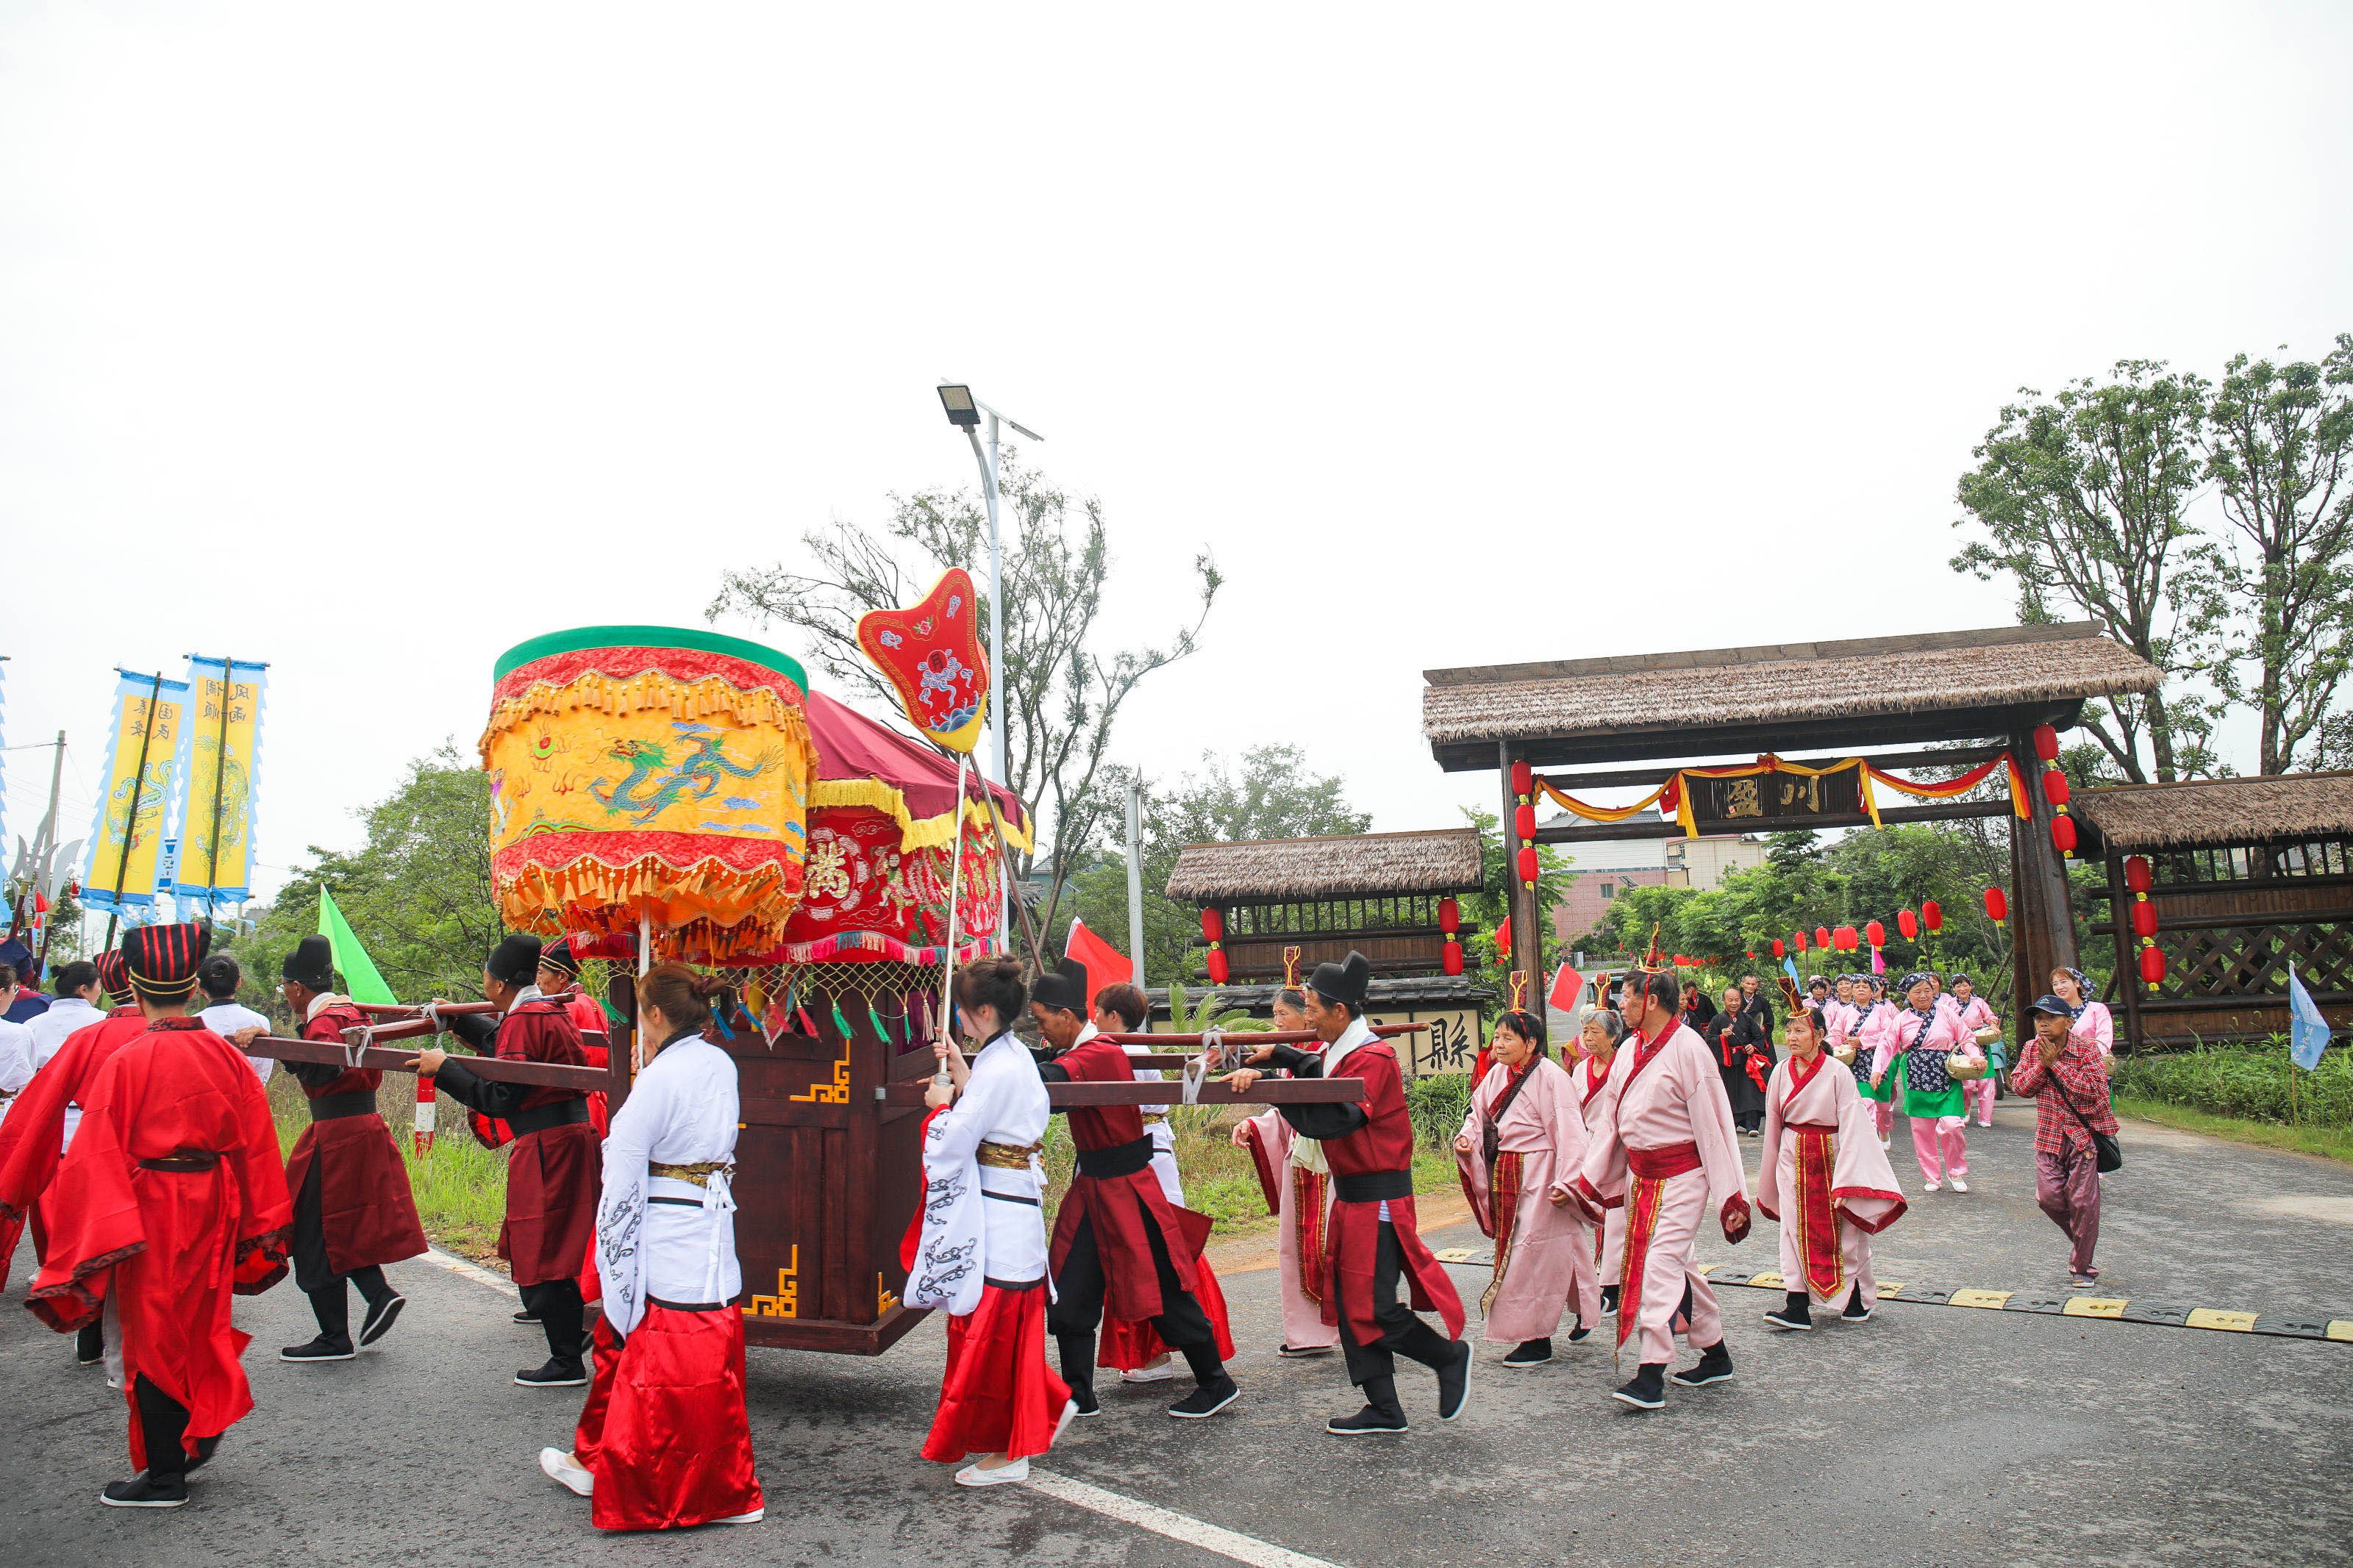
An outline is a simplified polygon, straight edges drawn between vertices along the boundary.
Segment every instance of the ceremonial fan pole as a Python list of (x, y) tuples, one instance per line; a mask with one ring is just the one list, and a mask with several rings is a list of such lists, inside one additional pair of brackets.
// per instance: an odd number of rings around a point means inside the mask
[[(942, 1034), (953, 1043), (955, 1014), (953, 1001), (961, 888), (961, 842), (964, 794), (969, 763), (969, 753), (958, 753), (957, 786), (953, 836), (950, 849), (951, 878), (946, 913), (946, 945), (943, 962), (941, 1026)], [(945, 1088), (953, 1083), (946, 1058), (943, 1056), (934, 1076), (934, 1083)]]

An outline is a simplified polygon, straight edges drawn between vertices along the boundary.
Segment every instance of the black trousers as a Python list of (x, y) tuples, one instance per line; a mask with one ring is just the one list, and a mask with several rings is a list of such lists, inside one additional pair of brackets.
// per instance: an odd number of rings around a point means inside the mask
[[(1056, 1300), (1048, 1310), (1048, 1328), (1056, 1338), (1082, 1335), (1092, 1340), (1102, 1318), (1106, 1276), (1092, 1229), (1092, 1215), (1082, 1216), (1061, 1271), (1054, 1279)], [(1214, 1344), (1214, 1328), (1196, 1298), (1183, 1287), (1174, 1268), (1166, 1240), (1147, 1212), (1143, 1224), (1151, 1247), (1164, 1310), (1150, 1321), (1163, 1341), (1176, 1350)], [(1112, 1201), (1137, 1202), (1131, 1194), (1114, 1194)]]
[(1453, 1343), (1425, 1323), (1398, 1294), (1403, 1270), (1402, 1252), (1391, 1224), (1382, 1220), (1377, 1226), (1377, 1237), (1372, 1283), (1375, 1304), (1374, 1318), (1382, 1333), (1371, 1344), (1360, 1344), (1353, 1335), (1345, 1302), (1340, 1310), (1339, 1334), (1351, 1382), (1373, 1393), (1376, 1383), (1387, 1384), (1392, 1399), (1395, 1355), (1403, 1355), (1434, 1370), (1454, 1360)]
[(585, 1304), (576, 1278), (566, 1278), (518, 1288), (523, 1306), (539, 1319), (553, 1358), (561, 1361), (580, 1361), (586, 1352), (587, 1341), (584, 1331)]
[(332, 1272), (325, 1245), (321, 1199), (321, 1162), (313, 1158), (293, 1204), (290, 1257), (297, 1286), (309, 1298), (322, 1334), (333, 1339), (349, 1340), (349, 1308), (346, 1280), (357, 1286), (364, 1300), (372, 1304), (393, 1293), (380, 1268), (371, 1265), (342, 1276)]
[[(160, 1479), (176, 1479), (184, 1475), (190, 1462), (183, 1446), (189, 1412), (143, 1376), (134, 1376), (134, 1395), (142, 1425), (149, 1476)], [(208, 1458), (217, 1443), (217, 1437), (198, 1439), (199, 1455)]]

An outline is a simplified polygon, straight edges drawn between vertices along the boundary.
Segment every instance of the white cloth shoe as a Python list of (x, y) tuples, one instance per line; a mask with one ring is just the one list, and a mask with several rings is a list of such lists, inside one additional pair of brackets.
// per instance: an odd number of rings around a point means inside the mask
[(1932, 1194), (1939, 1191), (1941, 1184), (1938, 1181), (1931, 1179), (1924, 1183), (1925, 1191)]
[(1963, 1194), (1968, 1193), (1969, 1189), (1966, 1182), (1962, 1177), (1957, 1175), (1949, 1177), (1949, 1185), (1954, 1192)]
[(959, 1485), (976, 1488), (1003, 1484), (1025, 1483), (1029, 1478), (1029, 1464), (1027, 1457), (996, 1468), (985, 1468), (976, 1463), (956, 1472), (955, 1479)]
[(764, 1518), (765, 1507), (745, 1513), (731, 1516), (722, 1516), (711, 1521), (715, 1523), (735, 1525), (756, 1523)]
[(578, 1496), (585, 1498), (592, 1496), (594, 1475), (577, 1462), (573, 1454), (549, 1447), (542, 1448), (539, 1458), (540, 1467), (544, 1474)]
[(1143, 1367), (1121, 1373), (1121, 1381), (1124, 1384), (1135, 1384), (1155, 1383), (1173, 1379), (1177, 1373), (1172, 1357), (1165, 1355), (1156, 1361)]

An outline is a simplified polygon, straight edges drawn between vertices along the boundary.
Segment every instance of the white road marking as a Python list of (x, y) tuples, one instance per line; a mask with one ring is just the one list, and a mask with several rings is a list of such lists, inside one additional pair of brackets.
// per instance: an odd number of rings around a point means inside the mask
[(1032, 1462), (1029, 1489), (1149, 1531), (1211, 1552), (1255, 1568), (1339, 1568), (1336, 1564), (1057, 1474), (1039, 1469)]
[(512, 1295), (519, 1297), (519, 1293), (510, 1279), (437, 1247), (428, 1247), (421, 1260)]

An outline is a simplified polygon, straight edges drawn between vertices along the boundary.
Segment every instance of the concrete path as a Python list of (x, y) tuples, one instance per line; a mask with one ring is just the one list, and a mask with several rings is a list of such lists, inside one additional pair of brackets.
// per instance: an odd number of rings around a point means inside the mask
[[(1045, 1487), (966, 1494), (913, 1455), (931, 1411), (943, 1346), (935, 1320), (879, 1361), (754, 1352), (751, 1415), (770, 1512), (763, 1524), (650, 1540), (597, 1536), (582, 1504), (537, 1474), (536, 1448), (567, 1440), (577, 1396), (513, 1388), (507, 1376), (539, 1358), (536, 1336), (508, 1322), (512, 1293), (421, 1259), (392, 1270), (412, 1304), (394, 1336), (351, 1364), (296, 1368), (273, 1353), (311, 1333), (305, 1301), (287, 1287), (238, 1307), (259, 1409), (231, 1433), (185, 1509), (158, 1515), (100, 1509), (95, 1490), (124, 1469), (122, 1403), (20, 1308), (26, 1251), (0, 1323), (0, 1564), (701, 1563), (754, 1563), (1401, 1564), (1747, 1563), (2169, 1563), (2342, 1561), (2353, 1517), (2353, 1344), (1892, 1302), (1873, 1323), (1788, 1337), (1763, 1329), (1766, 1291), (1725, 1289), (1734, 1384), (1672, 1394), (1666, 1412), (1645, 1417), (1609, 1402), (1611, 1352), (1593, 1342), (1527, 1373), (1482, 1362), (1469, 1415), (1441, 1426), (1426, 1373), (1403, 1382), (1416, 1428), (1398, 1440), (1342, 1442), (1320, 1433), (1324, 1416), (1356, 1407), (1336, 1362), (1279, 1362), (1272, 1273), (1229, 1275), (1244, 1400), (1214, 1422), (1177, 1425), (1161, 1412), (1179, 1388), (1104, 1389), (1105, 1415), (1082, 1425), (1051, 1458)], [(2109, 1180), (2103, 1290), (2253, 1311), (2299, 1310), (2353, 1321), (2353, 1167), (2128, 1124), (2126, 1171)], [(1899, 1173), (1918, 1205), (1883, 1245), (1882, 1273), (1953, 1288), (2064, 1289), (2058, 1234), (2032, 1205), (2030, 1110), (2007, 1108), (1977, 1142), (1971, 1194), (1923, 1197), (1898, 1126)], [(1703, 1256), (1731, 1269), (1775, 1268), (1770, 1226)], [(1456, 1225), (1432, 1240), (1476, 1247), (1475, 1229)], [(1475, 1301), (1482, 1273), (1463, 1268), (1457, 1283)]]

